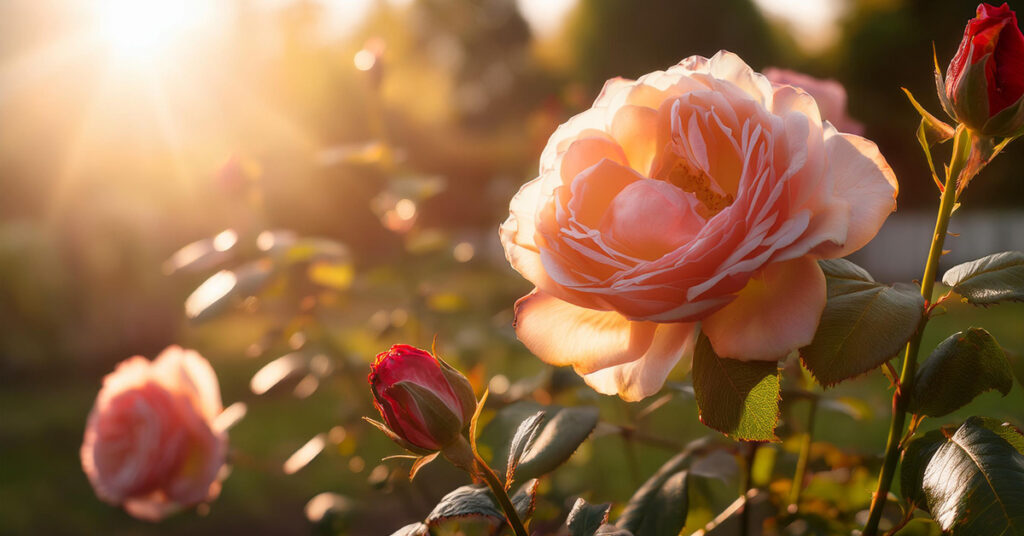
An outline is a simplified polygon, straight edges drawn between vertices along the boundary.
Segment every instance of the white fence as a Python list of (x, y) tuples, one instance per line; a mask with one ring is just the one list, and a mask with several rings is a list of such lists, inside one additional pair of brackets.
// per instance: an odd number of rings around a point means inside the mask
[[(849, 258), (864, 267), (879, 281), (908, 281), (920, 279), (935, 221), (934, 213), (911, 212), (893, 214), (887, 221), (878, 236), (867, 246)], [(944, 256), (940, 266), (939, 277), (947, 269), (957, 264), (993, 253), (1010, 250), (1024, 251), (1024, 211), (1004, 211), (997, 212), (956, 213), (952, 218), (949, 231), (960, 236), (947, 236), (944, 248), (951, 251)]]

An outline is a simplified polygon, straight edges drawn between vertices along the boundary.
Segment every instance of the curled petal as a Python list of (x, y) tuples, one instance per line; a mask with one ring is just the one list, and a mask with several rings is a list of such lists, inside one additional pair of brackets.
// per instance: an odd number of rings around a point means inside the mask
[(682, 358), (692, 357), (696, 331), (696, 323), (673, 323), (671, 324), (659, 324), (649, 348), (639, 359), (584, 375), (584, 380), (594, 389), (602, 394), (617, 395), (627, 401), (637, 401), (657, 393), (661, 388), (670, 372)]
[(835, 196), (846, 201), (850, 208), (848, 231), (845, 243), (840, 246), (824, 245), (818, 252), (823, 258), (836, 258), (845, 256), (863, 247), (877, 234), (888, 215), (896, 209), (896, 198), (898, 194), (898, 183), (894, 173), (874, 143), (857, 135), (838, 133), (834, 128), (828, 127), (825, 134), (825, 147), (829, 161), (828, 173), (832, 175)]

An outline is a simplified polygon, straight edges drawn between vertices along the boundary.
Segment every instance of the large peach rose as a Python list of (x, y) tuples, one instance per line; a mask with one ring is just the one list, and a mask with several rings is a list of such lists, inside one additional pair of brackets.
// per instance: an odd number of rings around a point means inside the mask
[(826, 298), (825, 280), (816, 260), (844, 256), (866, 245), (894, 209), (898, 183), (872, 141), (839, 132), (822, 118), (812, 96), (789, 85), (774, 85), (734, 54), (722, 51), (710, 59), (692, 56), (663, 72), (649, 73), (638, 80), (610, 79), (592, 107), (556, 129), (541, 156), (539, 176), (521, 188), (511, 202), (510, 215), (499, 231), (509, 263), (537, 288), (516, 303), (516, 332), (521, 341), (540, 358), (554, 365), (571, 365), (597, 391), (635, 401), (658, 391), (679, 359), (691, 355), (697, 328), (707, 335), (719, 356), (743, 360), (775, 360), (812, 341)]
[(164, 350), (153, 362), (137, 355), (122, 362), (106, 377), (89, 416), (80, 454), (84, 470), (98, 496), (111, 504), (121, 505), (135, 517), (155, 521), (179, 509), (213, 499), (220, 491), (218, 475), (225, 462), (227, 443), (226, 434), (215, 426), (214, 421), (223, 409), (217, 379), (209, 363), (196, 352), (172, 346)]

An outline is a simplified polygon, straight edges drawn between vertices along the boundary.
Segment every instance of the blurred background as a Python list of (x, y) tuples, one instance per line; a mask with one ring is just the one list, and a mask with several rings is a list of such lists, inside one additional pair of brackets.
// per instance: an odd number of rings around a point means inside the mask
[[(756, 69), (778, 66), (840, 81), (849, 91), (849, 114), (863, 123), (900, 178), (899, 210), (873, 244), (855, 257), (882, 281), (919, 278), (938, 196), (914, 136), (918, 121), (900, 86), (938, 115), (932, 72), (932, 43), (945, 67), (977, 2), (916, 0), (213, 0), (3, 0), (0, 14), (0, 533), (66, 534), (387, 533), (425, 513), (461, 476), (439, 466), (410, 486), (400, 465), (378, 462), (399, 450), (357, 420), (372, 411), (363, 378), (374, 355), (396, 341), (428, 346), (436, 333), (440, 350), (498, 398), (601, 404), (603, 419), (629, 423), (631, 406), (572, 389), (572, 375), (546, 369), (513, 340), (510, 305), (530, 287), (505, 264), (496, 232), (515, 190), (535, 174), (539, 154), (554, 127), (589, 106), (607, 77), (636, 77), (694, 55), (733, 50)], [(94, 498), (76, 457), (86, 416), (105, 372), (130, 355), (154, 356), (171, 342), (196, 348), (211, 359), (220, 376), (226, 404), (244, 402), (249, 413), (232, 432), (232, 473), (218, 502), (156, 526), (139, 522)], [(1015, 144), (970, 186), (952, 229), (971, 237), (950, 240), (948, 264), (1005, 249), (1024, 249), (1024, 154)], [(618, 455), (618, 439), (598, 439), (544, 490), (566, 497), (590, 488), (600, 501), (623, 500), (671, 451), (642, 456), (633, 476), (593, 483), (584, 465)], [(883, 443), (887, 397), (880, 374), (848, 387), (881, 413), (879, 420), (822, 432), (855, 448), (877, 448)], [(1021, 308), (960, 312), (989, 323), (1007, 349), (1024, 349)], [(651, 417), (651, 428), (680, 441), (702, 434), (689, 399), (674, 398), (685, 420)]]

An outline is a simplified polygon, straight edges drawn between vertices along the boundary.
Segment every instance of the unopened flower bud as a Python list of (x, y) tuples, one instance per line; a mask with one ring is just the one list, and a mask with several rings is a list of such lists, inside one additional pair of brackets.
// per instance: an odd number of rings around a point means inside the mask
[(984, 136), (1012, 136), (1024, 125), (1024, 40), (1024, 36), (1018, 26), (1016, 15), (1005, 3), (998, 7), (985, 4), (978, 5), (977, 16), (968, 22), (962, 41), (947, 70), (944, 88), (939, 88), (940, 98), (950, 114), (973, 131)]
[(476, 400), (471, 386), (465, 376), (428, 352), (408, 345), (394, 345), (388, 351), (378, 354), (368, 377), (374, 396), (376, 406), (384, 420), (392, 438), (407, 450), (423, 454), (441, 450), (455, 442), (469, 423), (476, 408)]

